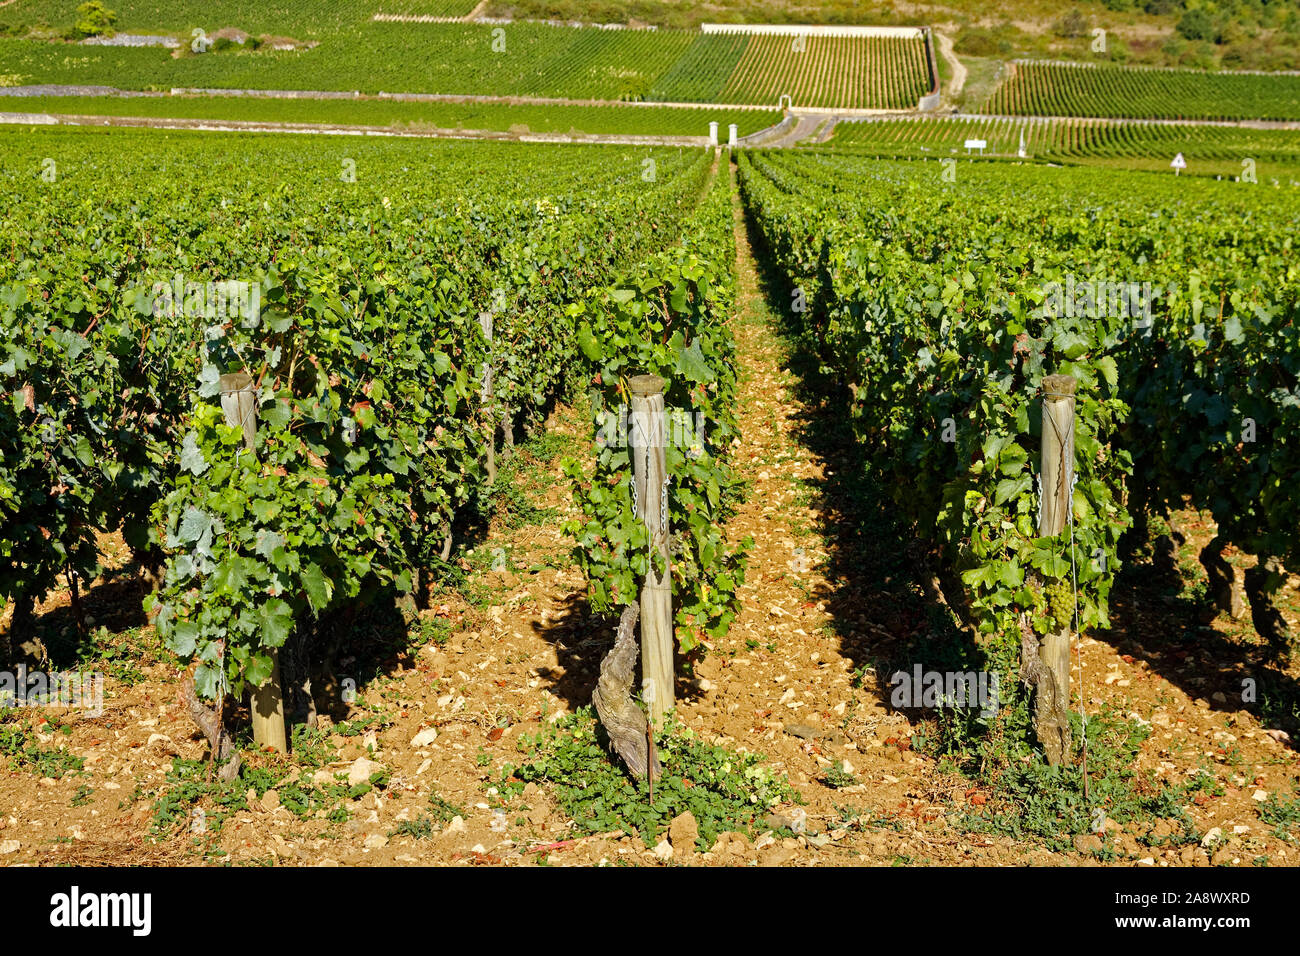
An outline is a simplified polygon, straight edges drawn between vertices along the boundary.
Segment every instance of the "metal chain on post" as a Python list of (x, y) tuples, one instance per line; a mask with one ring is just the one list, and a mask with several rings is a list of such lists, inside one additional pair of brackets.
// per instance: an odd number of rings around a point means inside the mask
[[(668, 486), (672, 477), (665, 471), (664, 479), (661, 488), (659, 518), (661, 531), (666, 539), (668, 535), (669, 526), (667, 505), (668, 497)], [(648, 539), (648, 552), (652, 565), (653, 561), (654, 542)]]
[(666, 473), (665, 474), (661, 490), (660, 515), (661, 525), (665, 534), (667, 534), (668, 524), (668, 487), (671, 481), (671, 475)]

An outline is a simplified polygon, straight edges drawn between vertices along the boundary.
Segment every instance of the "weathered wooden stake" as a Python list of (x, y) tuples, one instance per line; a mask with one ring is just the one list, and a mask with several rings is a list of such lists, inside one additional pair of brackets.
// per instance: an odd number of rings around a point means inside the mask
[(255, 447), (257, 423), (257, 392), (250, 375), (242, 372), (222, 375), (220, 379), (221, 405), (226, 422), (228, 426), (242, 427), (246, 449), (251, 450)]
[[(271, 674), (266, 682), (252, 692), (252, 724), (255, 743), (260, 747), (269, 747), (278, 752), (287, 752), (287, 744), (280, 676), (278, 648), (267, 648), (273, 664)], [(222, 375), (220, 379), (220, 402), (226, 422), (229, 426), (242, 427), (246, 449), (251, 450), (255, 447), (258, 408), (257, 389), (250, 375), (241, 372)]]
[(487, 417), (491, 427), (488, 437), (486, 455), (486, 466), (489, 484), (494, 484), (497, 472), (495, 447), (496, 435), (496, 419), (493, 413), (493, 374), (492, 363), (493, 317), (491, 312), (479, 312), (479, 321), (488, 346), (484, 367), (481, 391), (481, 403), (487, 411)]
[(668, 517), (665, 506), (666, 470), (665, 446), (664, 379), (654, 375), (643, 375), (631, 378), (632, 426), (629, 431), (634, 470), (634, 487), (640, 515), (649, 533), (650, 567), (641, 592), (641, 635), (642, 689), (653, 724), (658, 725), (675, 703), (673, 655), (674, 651)]
[[(1048, 375), (1043, 382), (1042, 439), (1041, 475), (1042, 489), (1038, 528), (1039, 536), (1057, 536), (1067, 527), (1071, 507), (1075, 468), (1074, 410), (1077, 379), (1067, 375)], [(1043, 637), (1037, 650), (1041, 666), (1037, 668), (1035, 716), (1036, 732), (1050, 764), (1058, 764), (1068, 757), (1070, 747), (1069, 706), (1069, 655), (1073, 622)]]
[(1049, 375), (1043, 379), (1042, 446), (1041, 474), (1043, 483), (1038, 532), (1040, 536), (1056, 536), (1067, 527), (1074, 475), (1074, 419), (1076, 379), (1068, 375)]

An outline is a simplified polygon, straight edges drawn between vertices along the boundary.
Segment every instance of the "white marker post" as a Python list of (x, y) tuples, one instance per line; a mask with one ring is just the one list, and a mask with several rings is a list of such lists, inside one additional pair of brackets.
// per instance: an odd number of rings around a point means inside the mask
[(963, 147), (968, 151), (968, 155), (971, 149), (978, 149), (982, 155), (984, 150), (987, 146), (987, 142), (982, 139), (966, 139)]
[(709, 124), (709, 146), (718, 146), (718, 129), (719, 125), (717, 121), (711, 121)]
[(1171, 167), (1174, 169), (1176, 177), (1181, 170), (1186, 168), (1186, 162), (1183, 155), (1180, 151), (1171, 162)]
[(729, 136), (728, 147), (736, 147), (738, 140), (738, 135), (737, 137), (738, 129), (737, 124), (733, 123), (729, 125)]

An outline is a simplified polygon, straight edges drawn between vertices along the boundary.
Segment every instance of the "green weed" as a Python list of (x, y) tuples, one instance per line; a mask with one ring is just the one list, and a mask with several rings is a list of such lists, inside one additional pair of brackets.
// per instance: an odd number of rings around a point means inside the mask
[(702, 741), (690, 730), (674, 723), (656, 736), (657, 751), (665, 772), (654, 785), (652, 801), (646, 781), (635, 781), (610, 752), (604, 729), (596, 722), (590, 708), (583, 708), (532, 737), (525, 736), (518, 742), (526, 761), (520, 766), (505, 765), (499, 785), (503, 792), (516, 797), (528, 781), (550, 785), (563, 810), (586, 832), (624, 831), (638, 834), (647, 846), (654, 846), (667, 824), (678, 815), (690, 810), (699, 825), (699, 849), (708, 850), (722, 831), (752, 833), (772, 806), (798, 799), (785, 777), (777, 777), (761, 763), (758, 754), (736, 752)]

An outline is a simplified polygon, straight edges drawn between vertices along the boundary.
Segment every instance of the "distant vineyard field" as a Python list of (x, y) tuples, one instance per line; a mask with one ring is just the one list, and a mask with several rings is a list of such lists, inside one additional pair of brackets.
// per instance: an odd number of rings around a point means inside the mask
[[(679, 32), (582, 29), (567, 47), (555, 50), (537, 73), (525, 72), (515, 78), (513, 92), (553, 96), (643, 99), (661, 73), (688, 49), (692, 42), (691, 35)], [(514, 24), (505, 35), (508, 42), (515, 32), (527, 27), (538, 32), (529, 34), (529, 41), (542, 50), (554, 41), (554, 27)], [(475, 54), (480, 55), (475, 42)]]
[[(472, 12), (478, 0), (372, 0), (366, 3), (341, 3), (336, 0), (274, 0), (265, 3), (246, 0), (111, 0), (106, 4), (115, 14), (114, 27), (122, 33), (186, 32), (198, 26), (210, 33), (224, 27), (236, 27), (252, 35), (290, 36), (296, 39), (316, 39), (355, 30), (378, 13), (405, 16), (462, 17)], [(83, 0), (20, 0), (0, 9), (0, 23), (21, 27), (47, 27), (58, 30), (71, 26), (77, 19), (76, 9)]]
[(722, 90), (721, 102), (750, 103), (775, 102), (788, 93), (794, 106), (852, 109), (856, 108), (911, 109), (930, 87), (924, 39), (912, 39), (885, 37), (811, 37), (753, 36)]
[(687, 50), (660, 79), (651, 91), (649, 99), (667, 102), (720, 102), (723, 90), (744, 55), (750, 38), (744, 35), (713, 35), (698, 36)]
[(1300, 77), (1289, 75), (1214, 73), (1184, 70), (1145, 69), (1038, 62), (1016, 62), (1007, 65), (1007, 75), (989, 99), (984, 111), (997, 114), (1176, 119), (1257, 119), (1300, 120)]
[(975, 139), (986, 141), (985, 155), (1015, 156), (1023, 136), (1027, 156), (1067, 160), (1078, 159), (1149, 160), (1153, 163), (1125, 163), (1136, 168), (1167, 169), (1172, 156), (1182, 152), (1192, 172), (1236, 174), (1242, 160), (1250, 159), (1260, 164), (1273, 164), (1291, 172), (1300, 171), (1300, 133), (1286, 130), (1162, 123), (1125, 123), (1085, 119), (1049, 120), (946, 118), (846, 122), (838, 124), (828, 145), (890, 157), (965, 156), (964, 141)]
[(373, 9), (373, 13), (393, 15), (417, 16), (465, 17), (477, 7), (477, 0), (379, 0)]
[(504, 49), (494, 49), (493, 27), (481, 24), (416, 24), (367, 22), (345, 40), (338, 36), (309, 49), (295, 51), (233, 50), (173, 58), (168, 51), (152, 48), (86, 47), (24, 39), (0, 40), (0, 81), (9, 86), (34, 83), (99, 84), (132, 89), (168, 89), (173, 87), (343, 90), (540, 96), (585, 99), (641, 99), (693, 40), (691, 34), (653, 31), (608, 31), (586, 28), (557, 28), (539, 24), (513, 24), (504, 30)]
[(491, 103), (417, 103), (386, 100), (335, 100), (239, 98), (216, 96), (139, 97), (84, 97), (0, 98), (0, 111), (117, 116), (381, 126), (427, 125), (440, 128), (504, 131), (525, 127), (531, 132), (564, 133), (575, 131), (590, 134), (700, 136), (707, 135), (709, 121), (717, 121), (724, 136), (728, 124), (735, 123), (743, 136), (779, 122), (780, 114), (775, 110), (726, 110), (625, 106), (546, 106)]
[[(114, 27), (121, 33), (187, 32), (194, 27), (201, 27), (210, 33), (224, 27), (237, 27), (254, 36), (264, 34), (310, 39), (351, 30), (381, 9), (387, 12), (454, 16), (468, 13), (474, 0), (396, 0), (368, 5), (341, 3), (336, 0), (210, 0), (110, 0), (106, 5), (116, 14)], [(17, 26), (46, 26), (59, 30), (71, 26), (77, 19), (76, 8), (83, 0), (20, 0), (0, 9), (0, 21)]]
[(1092, 120), (1022, 120), (1007, 118), (927, 118), (840, 123), (836, 128), (831, 145), (855, 145), (896, 155), (962, 152), (965, 139), (985, 139), (988, 154), (1016, 154), (1022, 134), (1029, 155), (1106, 155), (1119, 156), (1185, 153), (1219, 159), (1250, 155), (1293, 160), (1300, 158), (1300, 133), (1284, 130), (1157, 123), (1120, 123)]

